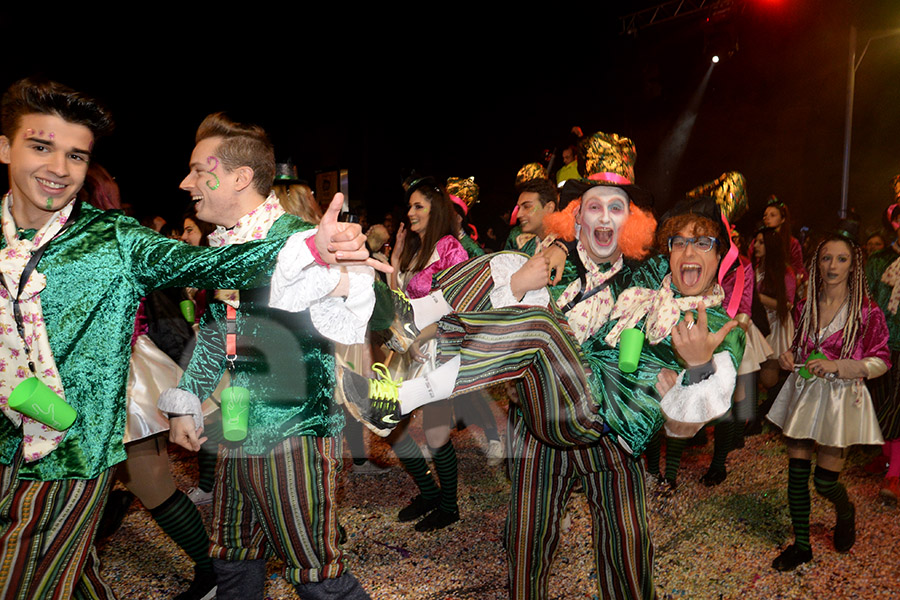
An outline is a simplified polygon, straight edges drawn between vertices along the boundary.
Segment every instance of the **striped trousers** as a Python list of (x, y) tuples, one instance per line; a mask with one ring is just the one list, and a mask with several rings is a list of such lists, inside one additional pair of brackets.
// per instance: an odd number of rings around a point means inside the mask
[(266, 559), (274, 552), (285, 564), (284, 578), (296, 586), (336, 578), (344, 573), (343, 554), (340, 546), (335, 497), (337, 476), (341, 466), (341, 439), (304, 436), (290, 436), (265, 455), (248, 455), (239, 447), (222, 449), (216, 472), (213, 519), (210, 553), (211, 558), (233, 561)]
[(493, 284), (490, 267), (491, 254), (457, 264), (435, 275), (433, 288), (440, 289), (445, 299), (455, 312), (439, 320), (438, 354), (442, 361), (457, 355), (462, 359), (453, 396), (501, 383), (520, 379), (525, 392), (519, 394), (525, 419), (533, 434), (546, 443), (563, 447), (596, 443), (604, 435), (604, 422), (590, 394), (583, 356), (563, 314), (547, 308), (522, 306), (493, 309), (490, 300)]
[(439, 323), (438, 354), (442, 361), (460, 355), (461, 363), (453, 396), (499, 383), (521, 379), (519, 401), (527, 426), (538, 439), (548, 444), (561, 447), (594, 444), (605, 436), (604, 421), (591, 395), (581, 351), (563, 316), (543, 308), (516, 307), (475, 313), (456, 313), (443, 317)]
[(506, 547), (508, 558), (511, 599), (516, 600), (547, 600), (551, 565), (560, 540), (560, 522), (576, 479), (582, 482), (592, 518), (592, 536), (599, 598), (630, 600), (656, 598), (652, 575), (653, 551), (647, 517), (643, 470), (639, 460), (632, 459), (608, 437), (594, 445), (567, 449), (555, 448), (544, 444), (531, 434), (518, 414), (510, 425), (511, 493), (506, 528)]
[(35, 481), (18, 479), (18, 471), (23, 459), (19, 450), (11, 465), (0, 465), (0, 598), (7, 600), (63, 600), (69, 598), (115, 598), (113, 591), (100, 579), (98, 558), (93, 544), (97, 527), (113, 481), (113, 469), (109, 469), (94, 479), (72, 479), (49, 481)]

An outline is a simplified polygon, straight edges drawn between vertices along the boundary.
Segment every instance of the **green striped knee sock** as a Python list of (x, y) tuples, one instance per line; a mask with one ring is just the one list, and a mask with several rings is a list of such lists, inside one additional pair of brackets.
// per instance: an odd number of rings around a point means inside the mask
[(830, 470), (817, 466), (814, 475), (814, 485), (817, 492), (829, 500), (834, 504), (838, 518), (844, 519), (851, 517), (851, 504), (845, 486), (838, 482), (839, 472)]
[(440, 490), (434, 480), (418, 444), (407, 435), (403, 435), (400, 440), (395, 441), (392, 447), (396, 455), (405, 469), (414, 480), (420, 491), (421, 496), (428, 501), (440, 497)]
[(666, 437), (666, 459), (665, 476), (667, 480), (675, 480), (679, 469), (682, 455), (689, 439), (681, 438), (676, 438)]
[(212, 572), (212, 563), (208, 554), (210, 541), (199, 511), (190, 499), (181, 490), (176, 490), (168, 499), (158, 506), (150, 510), (151, 515), (167, 535), (186, 552), (195, 563), (199, 571)]
[(437, 449), (430, 448), (433, 458), (441, 490), (441, 495), (440, 508), (447, 512), (458, 512), (457, 494), (458, 472), (457, 456), (452, 442), (449, 439), (446, 444)]
[(811, 460), (792, 458), (789, 461), (788, 484), (788, 497), (789, 509), (795, 537), (795, 545), (802, 550), (810, 550), (809, 532), (810, 506), (809, 477), (811, 470)]

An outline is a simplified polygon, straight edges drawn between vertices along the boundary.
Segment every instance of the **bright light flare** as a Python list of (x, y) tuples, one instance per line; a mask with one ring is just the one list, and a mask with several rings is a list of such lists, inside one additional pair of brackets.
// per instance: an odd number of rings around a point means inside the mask
[(713, 61), (711, 62), (715, 64), (719, 63), (720, 59), (718, 55), (714, 55), (711, 60)]

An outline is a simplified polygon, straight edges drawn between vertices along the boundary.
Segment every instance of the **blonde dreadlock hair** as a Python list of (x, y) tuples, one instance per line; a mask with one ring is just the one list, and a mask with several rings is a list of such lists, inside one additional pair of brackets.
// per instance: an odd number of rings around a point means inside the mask
[(792, 351), (796, 354), (797, 349), (813, 334), (818, 334), (818, 298), (822, 288), (822, 283), (818, 265), (821, 252), (825, 244), (832, 241), (841, 241), (847, 244), (851, 251), (852, 263), (848, 283), (849, 288), (847, 321), (844, 327), (840, 359), (848, 358), (853, 354), (860, 331), (862, 304), (869, 299), (867, 280), (865, 275), (864, 262), (861, 247), (853, 241), (843, 236), (835, 234), (827, 237), (819, 243), (808, 267), (809, 277), (807, 288), (807, 301), (801, 314), (792, 345)]

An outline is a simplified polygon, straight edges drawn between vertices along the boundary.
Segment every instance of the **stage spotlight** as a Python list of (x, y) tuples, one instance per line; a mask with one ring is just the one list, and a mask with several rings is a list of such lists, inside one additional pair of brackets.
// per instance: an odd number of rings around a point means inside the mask
[(712, 63), (716, 64), (719, 63), (720, 59), (718, 55), (713, 55), (711, 61), (712, 59)]

